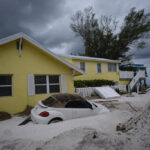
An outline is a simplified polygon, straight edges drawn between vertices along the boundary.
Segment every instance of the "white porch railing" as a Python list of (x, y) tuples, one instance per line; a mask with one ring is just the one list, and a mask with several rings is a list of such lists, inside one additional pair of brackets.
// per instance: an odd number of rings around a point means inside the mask
[(138, 71), (136, 75), (131, 81), (128, 86), (130, 91), (132, 91), (132, 90), (136, 84), (139, 80), (146, 77), (145, 75), (145, 71)]
[[(84, 88), (75, 88), (75, 93), (78, 94), (83, 97), (90, 96), (92, 96), (93, 93), (95, 96), (95, 87), (86, 87)], [(118, 89), (123, 92), (126, 92), (127, 91), (126, 86), (127, 85), (117, 85), (113, 86), (109, 86), (114, 89)]]
[(94, 87), (88, 87), (84, 88), (75, 88), (75, 93), (79, 94), (81, 96), (86, 97), (87, 96), (91, 96), (94, 92)]
[(134, 72), (132, 71), (119, 71), (120, 77), (120, 79), (132, 79), (134, 76)]

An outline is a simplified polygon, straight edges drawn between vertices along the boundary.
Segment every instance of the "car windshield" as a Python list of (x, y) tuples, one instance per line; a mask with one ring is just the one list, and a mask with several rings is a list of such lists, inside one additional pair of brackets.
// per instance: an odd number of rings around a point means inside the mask
[(49, 97), (42, 101), (43, 104), (49, 107), (65, 107), (66, 104), (70, 101), (85, 101), (87, 100), (82, 97), (76, 94), (70, 94), (64, 93), (66, 94), (59, 94), (53, 95)]

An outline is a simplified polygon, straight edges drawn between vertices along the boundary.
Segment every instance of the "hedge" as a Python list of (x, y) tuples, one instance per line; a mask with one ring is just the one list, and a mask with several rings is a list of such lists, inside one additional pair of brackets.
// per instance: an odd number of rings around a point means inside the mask
[(99, 86), (110, 85), (108, 86), (113, 85), (116, 83), (114, 81), (108, 80), (75, 80), (74, 83), (75, 88), (88, 87), (101, 87)]

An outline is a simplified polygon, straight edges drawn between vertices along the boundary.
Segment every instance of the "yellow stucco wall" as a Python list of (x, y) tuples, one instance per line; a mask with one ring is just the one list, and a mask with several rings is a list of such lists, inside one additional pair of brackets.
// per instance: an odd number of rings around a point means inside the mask
[(74, 63), (72, 59), (62, 56), (61, 55), (62, 58), (70, 63), (75, 65), (77, 63)]
[(72, 69), (66, 66), (54, 58), (25, 40), (23, 40), (23, 46), (22, 55), (23, 56), (19, 57), (19, 53), (17, 49), (16, 48), (16, 41), (11, 42), (7, 44), (0, 46), (0, 74), (11, 74), (13, 75), (12, 80), (13, 78), (13, 96), (5, 97), (0, 97), (0, 111), (4, 111), (8, 112), (12, 114), (23, 111), (26, 107), (28, 105), (34, 106), (38, 101), (43, 99), (50, 95), (51, 94), (41, 94), (32, 96), (28, 96), (28, 74), (49, 75), (53, 74), (55, 75), (59, 75), (64, 74), (66, 77), (66, 82), (67, 92), (72, 93), (74, 92), (72, 73)]
[(120, 85), (128, 85), (130, 82), (130, 80), (120, 80)]
[[(107, 72), (106, 69), (106, 64), (109, 62), (100, 61), (96, 61), (80, 60), (74, 59), (63, 57), (61, 57), (68, 61), (74, 65), (78, 67), (78, 62), (83, 62), (88, 63), (88, 72), (82, 75), (74, 77), (74, 80), (91, 80), (98, 79), (113, 80), (115, 82), (119, 82), (119, 73), (117, 72)], [(96, 73), (95, 64), (98, 63), (102, 63), (104, 66), (104, 72), (102, 73)]]

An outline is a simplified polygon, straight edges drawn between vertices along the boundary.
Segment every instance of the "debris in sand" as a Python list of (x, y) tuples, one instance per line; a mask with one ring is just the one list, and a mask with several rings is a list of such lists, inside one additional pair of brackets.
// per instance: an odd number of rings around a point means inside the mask
[(143, 110), (143, 111), (136, 114), (124, 123), (120, 123), (116, 126), (116, 130), (119, 131), (127, 132), (128, 131), (136, 126), (137, 122), (143, 118), (144, 118), (150, 114), (150, 108), (149, 110), (150, 106), (150, 104), (148, 108), (147, 106), (147, 109)]
[(137, 112), (136, 108), (134, 108), (129, 102), (125, 102), (130, 106), (130, 108), (136, 112)]
[(128, 97), (133, 97), (135, 96), (131, 93), (129, 93), (125, 96)]
[(23, 116), (29, 116), (31, 112), (31, 109), (34, 108), (28, 105), (27, 106), (24, 111), (17, 113), (14, 115)]
[(0, 121), (6, 120), (11, 118), (11, 115), (9, 113), (5, 112), (0, 112)]
[(116, 108), (115, 104), (112, 102), (118, 102), (118, 100), (103, 100), (105, 101), (101, 100), (99, 100), (94, 102), (99, 103), (100, 103), (106, 107), (110, 109), (111, 108)]
[(104, 87), (95, 87), (94, 90), (96, 93), (96, 94), (105, 99), (111, 98), (120, 97), (120, 96), (115, 90), (108, 86)]

